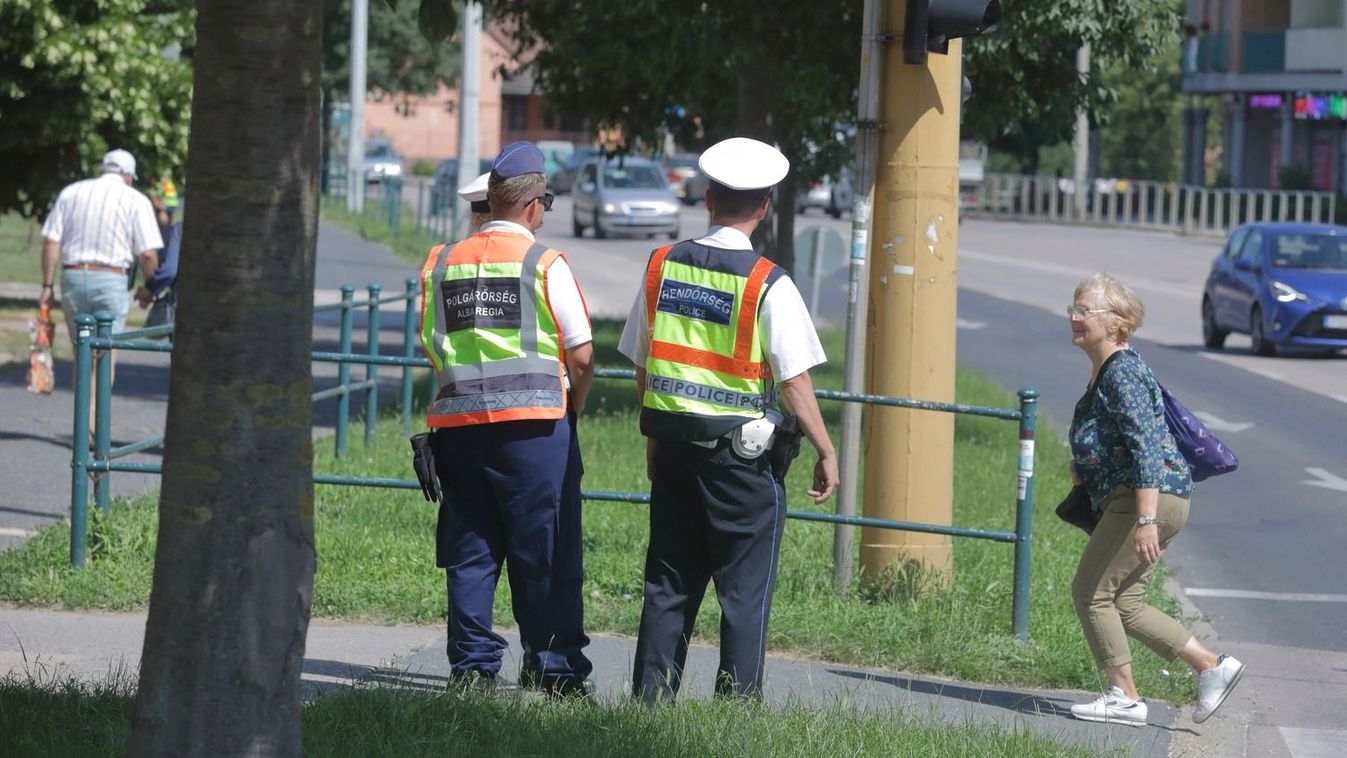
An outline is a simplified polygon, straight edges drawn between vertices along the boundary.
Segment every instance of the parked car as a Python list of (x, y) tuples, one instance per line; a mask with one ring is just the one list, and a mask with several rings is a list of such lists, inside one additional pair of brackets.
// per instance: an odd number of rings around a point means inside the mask
[(390, 144), (381, 142), (371, 142), (366, 145), (364, 161), (364, 170), (365, 178), (368, 183), (379, 183), (390, 177), (401, 177), (403, 172), (400, 156), (395, 152)]
[[(437, 214), (443, 212), (449, 205), (455, 192), (460, 185), (458, 181), (458, 158), (449, 158), (441, 161), (437, 167), (433, 176), (430, 193), (430, 202), (431, 212)], [(493, 159), (480, 159), (478, 169), (478, 174), (490, 172)]]
[(1335, 349), (1347, 348), (1347, 226), (1291, 223), (1255, 223), (1237, 227), (1214, 262), (1205, 285), (1201, 306), (1204, 344), (1211, 349), (1220, 349), (1230, 332), (1249, 333), (1255, 354), (1273, 356), (1279, 347), (1293, 346)]
[(543, 153), (545, 162), (544, 173), (550, 186), (555, 176), (568, 162), (575, 151), (574, 143), (569, 141), (553, 140), (543, 140), (536, 143), (538, 148)]
[(684, 192), (681, 199), (685, 205), (693, 205), (704, 200), (706, 191), (709, 187), (710, 179), (699, 169), (684, 181)]
[(675, 196), (681, 199), (687, 199), (686, 184), (688, 179), (699, 173), (698, 159), (699, 155), (695, 153), (678, 153), (663, 157), (661, 164), (665, 172), (668, 183)]
[(587, 228), (592, 228), (596, 238), (604, 238), (613, 233), (642, 234), (649, 237), (664, 233), (674, 240), (680, 236), (680, 206), (659, 165), (649, 160), (627, 157), (592, 159), (581, 166), (573, 202), (573, 233), (579, 238)]
[(829, 176), (825, 176), (803, 188), (797, 190), (795, 204), (796, 212), (802, 214), (810, 208), (819, 208), (834, 218), (839, 218), (843, 212), (851, 209), (853, 198), (849, 169), (842, 169), (835, 180)]
[(549, 181), (549, 188), (556, 194), (565, 194), (571, 192), (575, 183), (580, 168), (586, 161), (601, 156), (600, 148), (593, 147), (584, 147), (576, 150), (571, 154), (570, 158), (555, 174)]

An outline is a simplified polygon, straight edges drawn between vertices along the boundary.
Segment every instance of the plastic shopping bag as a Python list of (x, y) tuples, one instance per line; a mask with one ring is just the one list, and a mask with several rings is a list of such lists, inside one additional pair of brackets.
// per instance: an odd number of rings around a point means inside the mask
[(38, 318), (30, 323), (31, 342), (30, 355), (30, 364), (27, 379), (27, 389), (31, 392), (42, 394), (51, 394), (54, 389), (54, 376), (52, 354), (52, 342), (54, 337), (55, 325), (51, 319), (49, 305), (42, 305), (39, 311)]

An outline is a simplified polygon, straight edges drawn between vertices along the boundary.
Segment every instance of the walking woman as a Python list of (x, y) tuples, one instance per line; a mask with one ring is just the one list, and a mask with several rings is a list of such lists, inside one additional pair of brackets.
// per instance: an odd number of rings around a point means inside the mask
[(1187, 464), (1166, 425), (1160, 389), (1149, 367), (1127, 343), (1145, 316), (1143, 305), (1132, 291), (1111, 275), (1100, 273), (1078, 285), (1068, 312), (1072, 343), (1087, 355), (1092, 365), (1088, 389), (1076, 405), (1070, 430), (1072, 481), (1085, 486), (1099, 521), (1083, 552), (1072, 587), (1073, 601), (1095, 663), (1105, 672), (1109, 687), (1096, 701), (1071, 707), (1075, 719), (1145, 725), (1148, 707), (1136, 691), (1127, 636), (1136, 639), (1166, 660), (1183, 659), (1197, 673), (1199, 698), (1193, 721), (1204, 722), (1224, 701), (1244, 673), (1244, 665), (1232, 657), (1211, 652), (1179, 623), (1146, 603), (1143, 596), (1162, 551), (1186, 524), (1193, 484)]

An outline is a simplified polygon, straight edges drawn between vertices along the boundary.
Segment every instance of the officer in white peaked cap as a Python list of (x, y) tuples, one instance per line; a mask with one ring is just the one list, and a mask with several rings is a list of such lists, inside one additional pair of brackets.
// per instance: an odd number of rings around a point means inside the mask
[(487, 198), (490, 173), (489, 171), (480, 175), (458, 190), (459, 197), (470, 204), (470, 213), (468, 234), (475, 234), (490, 218), (490, 208)]
[(814, 396), (809, 369), (826, 361), (809, 312), (787, 272), (754, 252), (749, 237), (767, 215), (773, 187), (789, 174), (789, 162), (774, 146), (738, 136), (718, 143), (704, 152), (698, 163), (711, 182), (705, 198), (711, 225), (706, 235), (653, 251), (622, 335), (619, 350), (635, 364), (641, 403), (640, 429), (647, 438), (647, 473), (651, 483), (650, 532), (644, 579), (644, 601), (633, 673), (634, 696), (648, 702), (674, 699), (681, 681), (689, 639), (708, 581), (714, 580), (722, 614), (717, 694), (761, 696), (766, 630), (786, 509), (784, 476), (803, 434), (819, 453), (808, 495), (818, 504), (829, 498), (838, 481), (837, 460)]

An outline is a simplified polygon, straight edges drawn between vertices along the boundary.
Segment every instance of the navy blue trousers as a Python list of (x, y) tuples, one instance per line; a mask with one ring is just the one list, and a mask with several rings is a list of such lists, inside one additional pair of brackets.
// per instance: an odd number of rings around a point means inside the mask
[(443, 492), (437, 528), (437, 564), (446, 570), (448, 597), (448, 657), (453, 674), (497, 674), (507, 642), (493, 631), (492, 614), (495, 591), (503, 565), (507, 565), (513, 613), (522, 641), (521, 680), (538, 680), (547, 685), (580, 683), (591, 673), (592, 665), (582, 651), (589, 641), (583, 630), (581, 519), (580, 481), (583, 470), (573, 417), (554, 421), (517, 421), (439, 429), (433, 436), (434, 454)]
[(644, 599), (633, 673), (633, 695), (647, 703), (674, 699), (680, 686), (693, 626), (709, 580), (714, 580), (721, 611), (720, 662), (714, 687), (719, 695), (759, 695), (763, 683), (766, 633), (786, 512), (784, 489), (771, 471), (765, 455), (750, 461), (741, 460), (722, 439), (714, 450), (684, 442), (658, 441), (651, 489), (650, 538), (644, 573)]

